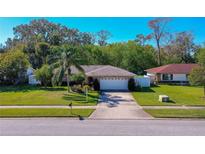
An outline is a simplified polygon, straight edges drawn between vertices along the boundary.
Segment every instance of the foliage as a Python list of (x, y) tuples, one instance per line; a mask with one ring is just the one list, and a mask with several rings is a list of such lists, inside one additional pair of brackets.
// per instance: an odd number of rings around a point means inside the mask
[(109, 31), (105, 30), (102, 30), (98, 32), (97, 33), (98, 44), (101, 46), (103, 46), (107, 45), (107, 41), (112, 35)]
[(145, 36), (142, 34), (138, 34), (137, 36), (136, 34), (135, 42), (140, 45), (143, 46), (149, 41), (151, 40), (152, 36), (150, 35)]
[(197, 56), (198, 62), (201, 66), (205, 67), (205, 48), (201, 48)]
[(26, 75), (26, 71), (29, 64), (27, 57), (21, 50), (17, 49), (12, 49), (7, 52), (3, 53), (0, 54), (0, 84), (17, 84), (25, 81)]
[(193, 69), (189, 76), (189, 80), (191, 85), (202, 86), (204, 86), (204, 97), (205, 95), (205, 67), (201, 67)]
[[(95, 40), (94, 36), (90, 33), (86, 32), (81, 32), (77, 29), (71, 29), (65, 26), (51, 22), (45, 19), (40, 19), (36, 20), (32, 20), (30, 23), (26, 24), (22, 24), (17, 26), (13, 28), (14, 32), (14, 38), (12, 39), (8, 39), (6, 43), (6, 48), (9, 48), (14, 46), (18, 43), (22, 43), (25, 45), (24, 52), (28, 55), (30, 63), (34, 69), (39, 68), (44, 64), (46, 63), (45, 61), (46, 57), (51, 55), (51, 53), (46, 51), (50, 51), (44, 48), (46, 44), (45, 43), (49, 44), (50, 48), (52, 46), (60, 46), (64, 44), (76, 45), (77, 46), (90, 44), (94, 44)], [(41, 45), (40, 49), (39, 47), (40, 43)], [(43, 54), (43, 58), (42, 56), (41, 54)]]
[[(85, 80), (85, 75), (82, 73), (77, 73), (79, 74), (75, 74), (71, 75), (70, 79), (70, 83), (72, 83), (74, 86), (74, 84), (78, 84), (82, 85)], [(72, 84), (70, 84), (70, 85), (71, 85)]]
[[(109, 43), (108, 39), (112, 36), (110, 32), (106, 30), (101, 30), (95, 34), (87, 32), (82, 32), (77, 29), (72, 29), (60, 24), (53, 23), (45, 19), (32, 20), (31, 23), (19, 25), (14, 28), (14, 38), (8, 38), (4, 45), (0, 45), (0, 53), (5, 53), (11, 51), (19, 50), (24, 52), (27, 60), (31, 65), (32, 68), (39, 69), (45, 64), (49, 64), (54, 74), (52, 81), (53, 85), (61, 85), (63, 79), (67, 79), (67, 85), (72, 79), (70, 72), (70, 67), (74, 65), (81, 70), (80, 65), (110, 65), (122, 68), (137, 74), (141, 75), (145, 73), (144, 70), (163, 64), (176, 63), (195, 63), (197, 58), (200, 65), (205, 65), (205, 57), (204, 59), (205, 52), (204, 48), (200, 48), (194, 42), (194, 35), (190, 32), (169, 33), (167, 26), (170, 20), (169, 18), (156, 18), (148, 22), (148, 24), (153, 33), (148, 35), (140, 34), (136, 35), (136, 39), (125, 42)], [(152, 39), (156, 40), (157, 53), (154, 46), (153, 46), (148, 42)], [(2, 75), (1, 77), (0, 81), (4, 80)], [(15, 82), (12, 78), (11, 83)], [(73, 79), (78, 81), (81, 79)]]
[(195, 55), (198, 51), (199, 47), (194, 43), (194, 38), (192, 33), (190, 32), (181, 32), (179, 33), (175, 33), (177, 34), (173, 35), (171, 41), (165, 46), (164, 46), (162, 55), (164, 60), (163, 61), (164, 64), (171, 63), (194, 63), (195, 61)]
[(83, 93), (83, 90), (81, 85), (72, 85), (71, 88), (72, 92), (81, 93)]
[(84, 85), (83, 88), (82, 88), (84, 93), (86, 93), (86, 89), (88, 93), (90, 91), (93, 89), (88, 85)]
[(48, 56), (50, 53), (50, 45), (49, 44), (44, 42), (39, 42), (41, 43), (37, 43), (36, 48), (36, 53), (38, 56), (39, 57), (40, 57), (43, 64), (47, 64)]
[(137, 85), (135, 88), (136, 93), (137, 92), (140, 92), (142, 89), (140, 85)]
[(135, 91), (136, 85), (134, 78), (130, 78), (128, 82), (128, 89), (131, 91)]
[(100, 84), (98, 80), (99, 79), (95, 79), (93, 83), (93, 87), (95, 91), (99, 91), (100, 89)]
[(201, 67), (195, 68), (191, 71), (191, 72), (189, 76), (189, 80), (191, 84), (191, 85), (204, 86), (204, 98), (205, 96), (205, 50), (203, 49), (202, 48), (197, 56), (198, 62), (200, 66)]
[(42, 85), (46, 87), (46, 86), (51, 85), (52, 71), (49, 65), (48, 64), (44, 64), (40, 69), (38, 69), (35, 71), (36, 79), (40, 81)]
[(75, 67), (82, 72), (84, 72), (84, 71), (81, 67), (78, 60), (78, 55), (76, 55), (78, 48), (73, 46), (65, 45), (61, 47), (62, 53), (57, 57), (55, 57), (56, 62), (52, 64), (52, 66), (54, 69), (54, 74), (52, 80), (52, 84), (55, 85), (61, 85), (62, 81), (66, 74), (67, 85), (68, 87), (68, 92), (70, 89), (70, 85), (69, 85), (71, 73), (71, 66), (73, 66)]
[(141, 46), (137, 44), (133, 41), (128, 41), (130, 42), (119, 43), (115, 43), (105, 46), (90, 46), (84, 47), (84, 50), (87, 51), (87, 56), (85, 58), (87, 57), (86, 64), (90, 65), (91, 64), (111, 65), (114, 66), (126, 69), (137, 74), (144, 74), (144, 70), (153, 67), (157, 66), (157, 62), (155, 59), (155, 51), (153, 47), (151, 46), (145, 45), (147, 46)]
[(161, 65), (161, 48), (162, 42), (166, 40), (169, 35), (168, 30), (167, 31), (166, 27), (170, 20), (170, 18), (157, 18), (152, 20), (148, 22), (148, 24), (151, 30), (153, 31), (151, 35), (152, 35), (152, 37), (156, 42), (157, 47), (158, 51), (158, 52), (157, 56), (158, 55), (157, 59), (158, 61), (158, 65)]

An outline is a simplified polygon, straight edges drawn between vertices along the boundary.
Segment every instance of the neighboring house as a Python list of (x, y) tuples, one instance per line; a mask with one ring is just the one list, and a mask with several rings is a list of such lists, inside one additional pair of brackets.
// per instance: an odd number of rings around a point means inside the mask
[(151, 79), (153, 81), (161, 83), (188, 83), (188, 76), (192, 70), (194, 68), (198, 67), (198, 64), (168, 64), (170, 65), (166, 65), (158, 67), (145, 70), (147, 73), (147, 77), (148, 75)]
[(27, 69), (28, 83), (28, 84), (33, 85), (41, 84), (40, 83), (40, 81), (36, 80), (36, 78), (34, 74), (35, 69), (34, 71), (34, 69), (30, 67), (30, 68)]
[[(84, 71), (87, 78), (98, 79), (98, 80), (100, 84), (100, 89), (103, 90), (128, 90), (128, 81), (129, 79), (134, 77), (135, 75), (135, 74), (123, 69), (116, 67), (108, 65), (84, 65), (80, 66), (82, 67)], [(79, 73), (79, 72), (75, 67), (71, 67), (71, 73), (74, 74)]]

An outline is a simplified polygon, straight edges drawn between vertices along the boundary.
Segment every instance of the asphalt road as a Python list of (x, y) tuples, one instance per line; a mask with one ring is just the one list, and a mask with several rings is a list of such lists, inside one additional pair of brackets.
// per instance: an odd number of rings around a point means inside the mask
[(130, 135), (155, 136), (160, 136), (164, 135), (169, 136), (175, 135), (184, 136), (184, 135), (195, 136), (205, 135), (205, 120), (178, 120), (174, 119), (168, 120), (85, 120), (81, 121), (72, 119), (62, 118), (25, 118), (13, 119), (15, 118), (9, 119), (5, 119), (1, 118), (0, 121), (0, 135), (3, 136), (7, 135), (8, 136), (12, 135), (17, 136), (22, 136), (26, 135), (37, 136), (39, 135), (44, 136), (52, 135), (53, 136), (83, 136), (87, 135), (98, 136), (121, 136), (125, 135), (130, 136)]

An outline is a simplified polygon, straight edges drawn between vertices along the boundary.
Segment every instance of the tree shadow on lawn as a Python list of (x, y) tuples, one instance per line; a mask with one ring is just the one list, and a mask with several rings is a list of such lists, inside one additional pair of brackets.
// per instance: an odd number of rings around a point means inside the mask
[(177, 103), (173, 100), (169, 100), (168, 102), (161, 102), (159, 103), (170, 104), (175, 104)]
[(65, 100), (66, 100), (70, 102), (75, 101), (73, 102), (78, 102), (89, 103), (87, 102), (92, 103), (93, 103), (97, 102), (98, 98), (97, 96), (94, 96), (90, 94), (88, 94), (88, 101), (86, 101), (86, 95), (77, 93), (70, 93), (68, 94), (64, 94), (62, 98)]
[(26, 92), (38, 90), (51, 91), (63, 91), (68, 89), (64, 87), (49, 87), (33, 86), (26, 85), (24, 86), (6, 86), (0, 87), (0, 92)]
[(142, 87), (140, 91), (137, 92), (150, 92), (155, 93), (155, 91), (149, 87), (143, 87), (143, 89)]

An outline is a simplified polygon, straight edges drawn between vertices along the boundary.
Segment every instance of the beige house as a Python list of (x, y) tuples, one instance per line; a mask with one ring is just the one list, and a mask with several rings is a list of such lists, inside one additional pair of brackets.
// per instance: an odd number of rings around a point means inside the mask
[[(82, 67), (85, 73), (86, 77), (95, 79), (99, 79), (98, 80), (100, 84), (100, 89), (103, 90), (128, 90), (128, 80), (133, 77), (135, 76), (135, 74), (124, 69), (108, 65), (83, 65), (80, 67)], [(71, 73), (74, 74), (79, 73), (79, 72), (75, 67), (71, 67)]]

